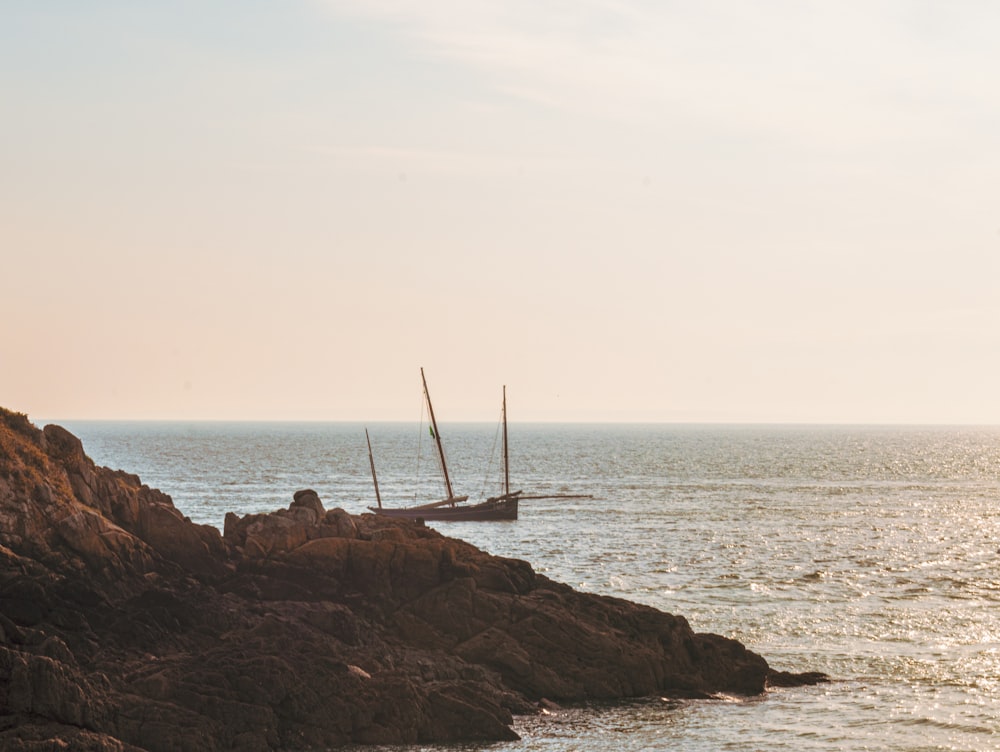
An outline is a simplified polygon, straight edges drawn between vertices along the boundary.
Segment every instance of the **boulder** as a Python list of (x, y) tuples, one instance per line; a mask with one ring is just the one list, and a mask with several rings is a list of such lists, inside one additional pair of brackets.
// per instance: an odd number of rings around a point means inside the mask
[(358, 528), (354, 520), (349, 513), (339, 507), (328, 511), (324, 518), (324, 525), (331, 529), (331, 534), (337, 537), (350, 538), (358, 538)]
[(310, 489), (296, 491), (293, 495), (293, 500), (290, 508), (293, 509), (299, 507), (310, 509), (315, 512), (316, 520), (323, 519), (325, 512), (322, 502), (315, 491)]

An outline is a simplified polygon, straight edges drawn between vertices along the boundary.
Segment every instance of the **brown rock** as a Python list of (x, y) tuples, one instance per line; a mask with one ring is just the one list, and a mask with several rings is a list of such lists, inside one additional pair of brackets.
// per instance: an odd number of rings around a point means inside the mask
[(317, 521), (323, 518), (326, 513), (319, 497), (315, 491), (310, 489), (296, 491), (293, 495), (293, 501), (290, 508), (302, 507), (312, 510), (315, 514), (315, 518)]
[(344, 510), (340, 508), (335, 508), (327, 512), (323, 522), (336, 530), (335, 536), (346, 538), (358, 538), (358, 528), (352, 517)]
[(355, 742), (386, 744), (513, 739), (511, 713), (533, 712), (538, 703), (646, 695), (708, 697), (718, 692), (761, 693), (766, 687), (820, 681), (823, 675), (792, 675), (772, 670), (762, 658), (724, 637), (694, 633), (683, 618), (615, 599), (579, 593), (535, 573), (527, 562), (497, 558), (417, 524), (368, 514), (353, 518), (341, 509), (326, 510), (313, 491), (298, 492), (289, 508), (263, 515), (226, 515), (224, 533), (187, 521), (166, 495), (142, 485), (135, 475), (93, 466), (76, 437), (55, 425), (37, 431), (24, 416), (0, 409), (0, 750), (68, 749), (145, 752), (329, 748)]

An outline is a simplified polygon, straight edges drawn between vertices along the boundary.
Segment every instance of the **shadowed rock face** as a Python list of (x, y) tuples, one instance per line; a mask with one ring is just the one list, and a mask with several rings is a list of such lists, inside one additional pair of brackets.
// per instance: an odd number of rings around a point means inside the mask
[(0, 409), (0, 748), (7, 750), (255, 750), (324, 748), (349, 743), (407, 743), (513, 739), (512, 714), (532, 712), (541, 700), (568, 702), (649, 695), (706, 698), (718, 693), (760, 694), (770, 681), (785, 686), (821, 681), (824, 677), (773, 672), (762, 657), (721, 636), (693, 633), (685, 619), (621, 600), (577, 592), (537, 574), (527, 562), (498, 558), (412, 522), (326, 509), (314, 491), (298, 491), (289, 508), (264, 515), (227, 515), (223, 532), (187, 521), (167, 496), (126, 473), (93, 466), (78, 439), (57, 425), (38, 430), (22, 415)]

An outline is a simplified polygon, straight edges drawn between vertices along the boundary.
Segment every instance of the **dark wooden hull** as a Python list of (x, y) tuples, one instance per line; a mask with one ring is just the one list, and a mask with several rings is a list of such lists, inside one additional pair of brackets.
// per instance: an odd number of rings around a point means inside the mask
[(518, 497), (510, 497), (489, 500), (475, 504), (458, 504), (451, 506), (432, 508), (386, 508), (368, 507), (373, 512), (384, 516), (429, 521), (512, 521), (518, 519)]

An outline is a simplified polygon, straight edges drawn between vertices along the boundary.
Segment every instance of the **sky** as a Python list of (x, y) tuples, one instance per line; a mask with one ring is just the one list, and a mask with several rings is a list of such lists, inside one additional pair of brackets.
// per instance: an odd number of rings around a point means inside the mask
[(0, 44), (0, 405), (38, 419), (419, 420), (421, 412), (420, 368), (424, 367), (439, 422), (495, 420), (505, 384), (511, 421), (902, 423), (1000, 423), (1000, 4), (976, 0), (698, 0), (423, 0), (235, 0), (155, 2), (128, 0), (4, 0)]

